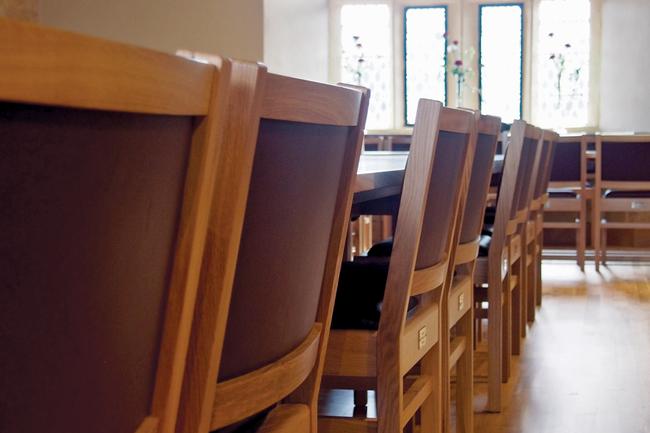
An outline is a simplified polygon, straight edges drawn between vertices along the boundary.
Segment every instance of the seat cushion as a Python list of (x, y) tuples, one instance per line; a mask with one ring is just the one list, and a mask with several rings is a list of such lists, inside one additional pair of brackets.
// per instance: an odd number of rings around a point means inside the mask
[(480, 257), (484, 257), (488, 256), (490, 246), (492, 237), (489, 235), (482, 234), (479, 243), (479, 255)]
[(496, 214), (496, 207), (487, 207), (485, 211), (484, 218), (484, 225), (490, 225), (488, 226), (494, 225)]
[(550, 198), (576, 198), (578, 194), (576, 190), (568, 188), (550, 188), (549, 187), (548, 192)]
[[(341, 269), (332, 321), (332, 329), (352, 329), (377, 330), (379, 325), (382, 304), (388, 271), (389, 261), (388, 257), (384, 260), (369, 262), (344, 262)], [(413, 313), (419, 303), (417, 298), (413, 297), (409, 301), (409, 314)]]
[(367, 255), (369, 257), (389, 257), (392, 253), (393, 241), (392, 237), (384, 240), (375, 244), (368, 250)]
[(645, 191), (641, 190), (637, 191), (627, 190), (611, 190), (611, 189), (604, 192), (604, 197), (609, 198), (650, 198), (650, 191), (646, 190)]

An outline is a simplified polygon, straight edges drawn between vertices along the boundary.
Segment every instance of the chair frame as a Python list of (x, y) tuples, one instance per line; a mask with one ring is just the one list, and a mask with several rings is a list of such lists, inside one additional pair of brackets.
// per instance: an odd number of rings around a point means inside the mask
[[(511, 218), (515, 205), (516, 190), (523, 187), (527, 183), (517, 181), (525, 137), (539, 141), (541, 131), (521, 120), (516, 120), (511, 127), (510, 141), (504, 162), (502, 178), (497, 203), (493, 234), (487, 258), (478, 257), (474, 278), (475, 292), (487, 283), (487, 300), (489, 305), (487, 313), (488, 325), (488, 400), (486, 410), (490, 412), (501, 412), (501, 384), (507, 382), (510, 372), (510, 360), (512, 352), (512, 330), (516, 329), (519, 335), (520, 323), (515, 321), (521, 310), (512, 307), (513, 291), (519, 290), (519, 263), (521, 256), (521, 235), (518, 231), (519, 226), (528, 219), (526, 212), (520, 212)], [(475, 310), (475, 317), (480, 321), (483, 317), (483, 310)]]
[[(265, 431), (292, 432), (299, 426), (315, 433), (317, 426), (317, 403), (341, 261), (343, 254), (352, 199), (353, 184), (360, 154), (370, 91), (357, 87), (328, 85), (284, 77), (268, 73), (264, 67), (250, 64), (240, 66), (255, 71), (239, 82), (240, 98), (234, 98), (231, 103), (249, 106), (251, 122), (240, 124), (227, 131), (225, 139), (245, 145), (229, 168), (231, 185), (223, 184), (215, 193), (215, 201), (210, 218), (210, 239), (201, 272), (201, 280), (190, 342), (190, 348), (182, 396), (182, 405), (177, 432), (203, 433), (227, 426), (253, 415), (280, 401), (288, 403), (279, 406), (280, 411), (271, 413), (263, 427)], [(277, 361), (238, 377), (221, 382), (217, 380), (227, 321), (227, 311), (230, 302), (253, 159), (260, 119), (266, 119), (354, 127), (350, 134), (336, 201), (338, 211), (333, 219), (317, 316), (311, 332), (298, 347)], [(306, 406), (310, 424), (306, 426), (300, 413)], [(228, 212), (233, 206), (237, 212)]]
[[(419, 411), (422, 432), (440, 432), (442, 420), (441, 393), (441, 353), (442, 299), (450, 281), (450, 259), (455, 253), (454, 239), (458, 238), (458, 218), (461, 202), (461, 194), (457, 194), (457, 202), (453, 204), (452, 224), (445, 244), (446, 258), (431, 267), (415, 270), (415, 266), (439, 131), (445, 131), (470, 134), (474, 117), (471, 113), (445, 108), (439, 102), (420, 99), (408, 163), (405, 172), (398, 219), (384, 297), (382, 313), (378, 331), (350, 330), (331, 330), (323, 383), (328, 388), (341, 388), (361, 390), (377, 389), (377, 419), (320, 416), (318, 428), (322, 432), (377, 431), (381, 433), (395, 433), (401, 431)], [(424, 295), (418, 310), (411, 319), (406, 316), (409, 297), (418, 294)], [(463, 167), (469, 166), (469, 158), (473, 153), (470, 139)], [(470, 171), (464, 169), (458, 188), (466, 181)], [(404, 378), (410, 385), (404, 393)], [(413, 369), (419, 364), (419, 373)]]
[[(205, 65), (162, 53), (30, 24), (0, 18), (0, 100), (11, 102), (81, 109), (196, 117), (183, 196), (183, 202), (174, 255), (162, 336), (150, 411), (137, 428), (136, 433), (170, 433), (174, 431), (178, 409), (185, 362), (211, 203), (219, 165), (224, 163), (228, 153), (222, 146), (222, 135), (226, 119), (226, 105), (231, 89), (231, 63), (220, 59), (217, 65)], [(78, 67), (82, 61), (85, 67)]]
[(602, 142), (615, 143), (647, 143), (650, 150), (650, 137), (646, 135), (596, 135), (596, 153), (595, 184), (593, 196), (592, 217), (592, 233), (594, 248), (594, 260), (596, 271), (600, 271), (600, 263), (606, 264), (607, 258), (607, 229), (629, 229), (646, 230), (650, 229), (650, 223), (644, 222), (608, 222), (603, 217), (603, 212), (624, 212), (645, 213), (650, 212), (650, 198), (608, 198), (603, 196), (604, 191), (610, 189), (621, 191), (650, 191), (650, 181), (609, 181), (602, 178)]
[[(457, 274), (452, 276), (452, 282), (443, 302), (443, 317), (442, 322), (448, 325), (441, 328), (443, 347), (443, 364), (442, 368), (443, 380), (443, 432), (451, 432), (451, 370), (456, 366), (456, 410), (457, 416), (456, 429), (457, 433), (472, 433), (474, 424), (473, 407), (473, 338), (473, 286), (474, 272), (479, 249), (480, 232), (472, 242), (458, 243), (451, 268)], [(476, 126), (471, 138), (477, 147), (479, 134), (494, 136), (492, 159), (496, 153), (497, 143), (500, 134), (501, 120), (497, 117), (481, 115), (479, 111), (474, 111)], [(489, 192), (492, 167), (490, 167), (485, 184), (483, 199), (485, 203)], [(469, 167), (470, 173), (466, 176), (467, 182), (463, 186), (463, 195), (469, 190), (473, 163)], [(455, 327), (458, 335), (451, 339), (451, 330)], [(459, 223), (462, 230), (462, 219)], [(486, 206), (482, 206), (483, 213)], [(482, 214), (479, 220), (483, 220)]]
[(589, 142), (593, 141), (593, 135), (583, 135), (575, 137), (560, 137), (556, 146), (561, 146), (565, 143), (580, 142), (580, 178), (576, 181), (557, 181), (549, 180), (548, 189), (562, 189), (569, 188), (577, 192), (577, 198), (565, 198), (548, 196), (545, 200), (545, 205), (544, 213), (571, 212), (579, 214), (577, 220), (566, 222), (544, 221), (544, 228), (555, 230), (575, 230), (576, 234), (576, 262), (583, 272), (586, 259), (587, 211), (587, 202), (593, 198), (593, 189), (587, 187), (587, 147)]
[(555, 148), (559, 135), (552, 130), (543, 130), (540, 140), (541, 151), (538, 171), (532, 199), (529, 208), (529, 216), (526, 227), (526, 252), (527, 256), (525, 264), (525, 279), (526, 287), (524, 291), (526, 295), (523, 306), (521, 336), (526, 337), (526, 323), (535, 321), (536, 306), (541, 306), (541, 286), (542, 282), (541, 273), (541, 260), (543, 244), (543, 219), (544, 205), (548, 198), (547, 192), (550, 175), (550, 170)]

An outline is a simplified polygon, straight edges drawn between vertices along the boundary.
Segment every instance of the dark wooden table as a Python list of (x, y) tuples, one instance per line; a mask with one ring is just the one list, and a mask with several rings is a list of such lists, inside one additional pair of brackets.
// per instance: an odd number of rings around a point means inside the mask
[[(354, 187), (354, 196), (353, 203), (358, 204), (398, 195), (401, 190), (404, 172), (409, 152), (383, 151), (371, 151), (362, 154), (360, 160)], [(493, 173), (501, 173), (503, 166), (503, 155), (496, 155), (493, 167)]]

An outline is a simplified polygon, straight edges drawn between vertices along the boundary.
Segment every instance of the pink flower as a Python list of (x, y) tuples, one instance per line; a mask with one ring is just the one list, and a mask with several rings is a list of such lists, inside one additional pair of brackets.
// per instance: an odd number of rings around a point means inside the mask
[(452, 44), (455, 45), (459, 45), (459, 41), (457, 40), (453, 40)]
[(461, 66), (463, 65), (463, 61), (461, 60), (456, 60), (454, 63), (455, 66)]

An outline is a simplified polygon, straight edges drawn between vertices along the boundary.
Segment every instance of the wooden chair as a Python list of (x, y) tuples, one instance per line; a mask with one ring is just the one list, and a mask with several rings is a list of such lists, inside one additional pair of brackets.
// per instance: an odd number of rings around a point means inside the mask
[[(257, 81), (239, 84), (259, 88), (242, 91), (245, 95), (259, 95), (252, 114), (255, 121), (241, 129), (228, 131), (227, 139), (246, 133), (246, 146), (255, 149), (249, 192), (222, 188), (216, 193), (202, 269), (179, 416), (178, 432), (201, 433), (223, 428), (277, 432), (316, 432), (318, 394), (334, 299), (352, 199), (352, 188), (361, 149), (369, 95), (367, 91), (304, 81), (266, 73), (260, 69)], [(241, 239), (231, 238), (224, 245), (223, 228), (243, 225)], [(240, 218), (228, 219), (224, 211), (235, 206)]]
[(135, 433), (172, 433), (175, 428), (191, 323), (213, 191), (218, 172), (229, 156), (230, 144), (222, 141), (225, 124), (238, 115), (225, 109), (232, 90), (230, 62), (223, 60), (217, 66), (200, 64), (166, 54), (0, 18), (0, 132), (3, 136), (0, 157), (0, 182), (2, 193), (0, 268), (4, 299), (0, 306), (2, 353), (0, 360), (0, 430), (4, 433)]
[[(488, 318), (488, 369), (487, 373), (488, 389), (488, 398), (487, 411), (498, 413), (501, 409), (501, 382), (507, 382), (510, 372), (510, 358), (513, 351), (513, 339), (518, 346), (520, 330), (521, 268), (522, 244), (520, 227), (526, 221), (529, 198), (528, 191), (531, 182), (526, 182), (539, 155), (537, 151), (541, 132), (523, 121), (517, 119), (512, 126), (499, 189), (494, 226), (483, 234), (474, 276), (475, 316), (477, 320)], [(484, 302), (488, 303), (487, 313), (483, 307)], [(512, 338), (513, 330), (517, 338)]]
[(452, 423), (451, 416), (451, 370), (456, 367), (456, 433), (473, 433), (473, 314), (473, 281), (474, 269), (480, 246), (481, 233), (486, 202), (501, 123), (500, 117), (482, 116), (477, 111), (476, 123), (478, 127), (472, 139), (476, 141), (476, 148), (471, 168), (471, 173), (463, 215), (459, 241), (452, 267), (454, 271), (453, 282), (443, 301), (444, 309), (443, 323), (447, 322), (447, 326), (442, 328), (443, 352), (443, 431), (450, 432)]
[(646, 136), (622, 135), (598, 135), (596, 139), (596, 178), (594, 194), (593, 212), (595, 263), (597, 271), (601, 262), (606, 264), (607, 256), (607, 233), (608, 229), (625, 230), (650, 230), (650, 224), (640, 218), (629, 218), (630, 214), (650, 213), (650, 176), (648, 168), (650, 164), (650, 137)]
[(547, 193), (550, 176), (550, 168), (554, 152), (559, 135), (552, 130), (544, 130), (542, 134), (540, 159), (531, 202), (529, 209), (529, 216), (526, 228), (526, 275), (525, 279), (527, 286), (524, 291), (527, 297), (524, 301), (526, 305), (525, 309), (526, 315), (522, 321), (522, 335), (526, 335), (526, 322), (533, 322), (535, 318), (536, 307), (541, 306), (542, 284), (541, 272), (543, 241), (543, 216), (544, 206), (548, 199)]
[(375, 430), (382, 433), (399, 433), (419, 412), (420, 432), (438, 432), (441, 427), (441, 301), (451, 279), (450, 259), (454, 253), (455, 228), (461, 202), (461, 185), (470, 172), (467, 168), (472, 145), (469, 135), (475, 119), (471, 113), (445, 108), (438, 102), (422, 99), (419, 105), (408, 162), (406, 168), (391, 258), (376, 258), (374, 262), (344, 263), (340, 279), (323, 380), (323, 387), (358, 390), (358, 394), (373, 389), (377, 392), (377, 419), (321, 416), (319, 422), (320, 432), (362, 431)]
[[(544, 215), (548, 217), (544, 221), (544, 228), (548, 230), (575, 230), (576, 246), (576, 258), (578, 266), (584, 271), (586, 246), (587, 220), (587, 202), (591, 195), (591, 190), (587, 185), (587, 167), (586, 158), (589, 136), (585, 135), (574, 137), (561, 137), (555, 148), (548, 189), (548, 199), (545, 205)], [(571, 214), (570, 220), (566, 221), (560, 218), (560, 215)]]

